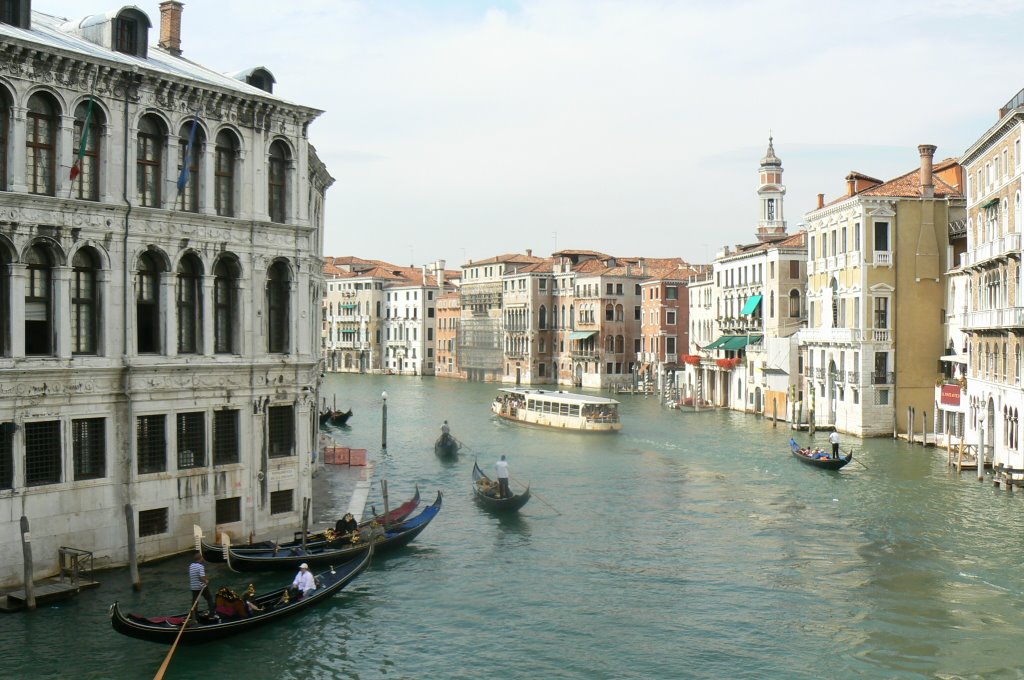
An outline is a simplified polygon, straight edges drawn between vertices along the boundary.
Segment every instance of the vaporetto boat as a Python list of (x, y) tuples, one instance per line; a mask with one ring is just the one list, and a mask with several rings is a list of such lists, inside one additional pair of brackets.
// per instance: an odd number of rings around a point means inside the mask
[(612, 432), (621, 430), (622, 426), (619, 415), (619, 402), (613, 399), (567, 392), (535, 389), (503, 388), (492, 404), (492, 412), (499, 417), (512, 421), (559, 429), (600, 432)]

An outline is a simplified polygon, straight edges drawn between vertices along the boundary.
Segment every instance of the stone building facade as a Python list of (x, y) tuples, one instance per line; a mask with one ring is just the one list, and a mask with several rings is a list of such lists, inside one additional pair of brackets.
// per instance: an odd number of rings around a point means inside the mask
[[(163, 2), (160, 45), (149, 46), (150, 18), (133, 6), (71, 22), (31, 10), (29, 0), (11, 2), (0, 20), (0, 308), (0, 517), (0, 541), (17, 546), (20, 516), (29, 519), (37, 577), (55, 572), (60, 545), (91, 551), (100, 565), (125, 564), (132, 541), (141, 561), (185, 550), (193, 544), (192, 525), (238, 537), (294, 526), (311, 485), (319, 378), (324, 197), (332, 179), (308, 142), (308, 128), (321, 112), (273, 95), (274, 76), (263, 67), (228, 76), (181, 58), (181, 2)], [(0, 555), (0, 584), (20, 580), (21, 556), (17, 550)]]

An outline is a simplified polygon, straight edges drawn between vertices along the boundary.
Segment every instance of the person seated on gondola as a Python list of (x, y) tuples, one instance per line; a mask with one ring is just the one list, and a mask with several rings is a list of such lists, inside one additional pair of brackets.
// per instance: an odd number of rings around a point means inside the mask
[(301, 597), (305, 597), (316, 590), (316, 584), (313, 575), (311, 574), (307, 563), (302, 563), (291, 585), (293, 588), (297, 589)]
[(358, 531), (358, 523), (355, 519), (352, 513), (346, 513), (343, 518), (339, 519), (336, 523), (335, 530), (339, 537), (349, 535), (354, 531)]
[(256, 593), (254, 585), (251, 582), (242, 597), (243, 602), (245, 606), (246, 614), (250, 617), (265, 610), (260, 606), (256, 603)]

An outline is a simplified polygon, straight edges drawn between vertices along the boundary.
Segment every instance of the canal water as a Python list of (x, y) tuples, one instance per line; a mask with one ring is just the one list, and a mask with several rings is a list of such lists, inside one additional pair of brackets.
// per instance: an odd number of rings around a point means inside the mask
[[(377, 478), (387, 477), (392, 499), (405, 500), (418, 482), (426, 501), (444, 492), (441, 515), (406, 549), (383, 558), (326, 605), (248, 635), (176, 652), (168, 678), (615, 678), (1020, 678), (1024, 673), (1024, 572), (1021, 559), (1024, 494), (1010, 494), (947, 470), (945, 452), (885, 440), (844, 440), (856, 448), (856, 462), (837, 473), (815, 470), (790, 458), (788, 429), (756, 417), (721, 411), (694, 413), (664, 409), (654, 397), (622, 396), (623, 432), (609, 436), (555, 432), (496, 421), (488, 410), (496, 386), (413, 378), (328, 375), (324, 395), (355, 414), (338, 437), (342, 445), (369, 449)], [(167, 648), (121, 636), (110, 629), (106, 610), (116, 598), (129, 610), (156, 614), (183, 607), (186, 556), (143, 567), (144, 590), (132, 593), (125, 569), (103, 572), (101, 587), (57, 606), (0, 618), (0, 677), (152, 678)], [(530, 483), (534, 496), (517, 518), (495, 519), (471, 501), (471, 469), (475, 456), (489, 473), (499, 455), (507, 454), (514, 479)], [(431, 446), (445, 418), (466, 448), (458, 463), (442, 463)], [(242, 587), (249, 579), (212, 564), (213, 584)], [(381, 452), (381, 390), (388, 391), (387, 451)], [(289, 582), (291, 573), (256, 576), (261, 588)], [(369, 499), (380, 507), (378, 485)]]

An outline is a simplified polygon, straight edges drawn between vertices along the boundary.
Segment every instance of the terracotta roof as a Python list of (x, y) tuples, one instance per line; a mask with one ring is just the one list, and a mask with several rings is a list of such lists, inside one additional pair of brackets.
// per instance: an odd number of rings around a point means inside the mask
[[(918, 198), (922, 196), (920, 181), (920, 168), (915, 169), (891, 180), (867, 188), (853, 195), (856, 196), (875, 196), (899, 198)], [(955, 167), (958, 163), (957, 159), (949, 158), (933, 165), (933, 175), (934, 195), (937, 199), (943, 197), (960, 198), (962, 194), (957, 187), (952, 186), (938, 176), (939, 172), (947, 171)], [(843, 195), (827, 203), (824, 208), (844, 202), (854, 196)], [(848, 177), (855, 176), (859, 178), (874, 181), (880, 181), (852, 171)]]
[(463, 269), (470, 267), (486, 264), (507, 263), (532, 263), (541, 261), (545, 258), (540, 258), (535, 256), (523, 254), (505, 254), (482, 260), (474, 261), (462, 265)]

